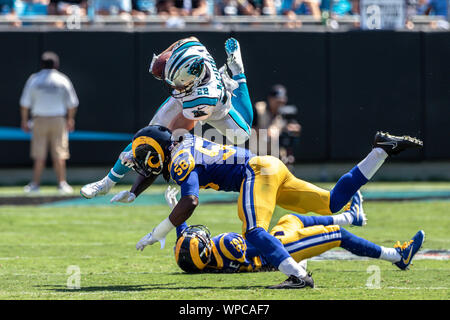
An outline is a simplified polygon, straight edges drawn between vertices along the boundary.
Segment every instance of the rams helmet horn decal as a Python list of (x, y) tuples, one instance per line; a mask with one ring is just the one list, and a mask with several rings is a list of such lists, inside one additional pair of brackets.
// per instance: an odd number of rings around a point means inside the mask
[(135, 164), (134, 169), (135, 167), (136, 172), (146, 177), (152, 175), (158, 175), (163, 172), (163, 171), (169, 162), (170, 158), (170, 152), (173, 144), (171, 131), (163, 126), (159, 126), (151, 125), (139, 130), (133, 138), (132, 147), (133, 157)]

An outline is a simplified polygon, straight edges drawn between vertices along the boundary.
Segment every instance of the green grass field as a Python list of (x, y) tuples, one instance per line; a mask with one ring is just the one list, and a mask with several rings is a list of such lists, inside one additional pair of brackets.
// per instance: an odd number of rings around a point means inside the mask
[[(316, 289), (270, 291), (264, 287), (284, 281), (286, 276), (278, 272), (265, 272), (249, 274), (214, 274), (186, 275), (178, 269), (173, 256), (174, 232), (168, 236), (165, 249), (161, 250), (158, 243), (138, 253), (135, 248), (136, 242), (169, 214), (168, 207), (163, 205), (149, 205), (55, 206), (42, 205), (38, 206), (0, 206), (0, 299), (178, 299), (216, 299), (220, 300), (237, 299), (267, 300), (316, 299), (406, 299), (450, 299), (450, 268), (448, 260), (416, 260), (409, 271), (401, 271), (388, 262), (375, 260), (342, 261), (308, 261), (308, 269), (313, 272)], [(446, 200), (432, 201), (365, 202), (365, 210), (368, 216), (368, 225), (363, 228), (346, 228), (351, 232), (385, 246), (392, 246), (397, 240), (406, 241), (420, 229), (426, 230), (426, 239), (423, 249), (450, 249), (450, 202)], [(237, 216), (235, 204), (201, 204), (188, 222), (192, 224), (207, 224), (213, 235), (223, 232), (240, 231), (241, 225)], [(362, 191), (379, 190), (450, 190), (450, 184), (373, 183)], [(379, 290), (365, 286), (373, 273), (368, 273), (369, 266), (379, 266), (381, 282)], [(76, 266), (80, 272), (80, 289), (68, 289), (74, 274), (70, 266)], [(0, 188), (0, 196), (18, 194), (21, 188)], [(274, 214), (273, 223), (286, 211), (278, 208)], [(51, 194), (54, 190), (49, 188), (42, 192)], [(155, 188), (153, 192), (162, 192), (163, 188)]]

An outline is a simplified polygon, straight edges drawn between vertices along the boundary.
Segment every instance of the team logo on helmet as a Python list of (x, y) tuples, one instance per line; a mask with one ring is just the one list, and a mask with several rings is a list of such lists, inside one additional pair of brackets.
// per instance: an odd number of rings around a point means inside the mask
[(170, 157), (170, 149), (172, 146), (171, 132), (167, 128), (160, 126), (148, 126), (148, 127), (141, 129), (135, 136), (132, 143), (132, 149), (136, 172), (146, 177), (152, 175), (158, 175), (163, 172), (164, 168), (166, 167)]
[(184, 272), (193, 273), (201, 272), (208, 264), (211, 260), (212, 256), (212, 243), (210, 231), (206, 226), (200, 225), (192, 225), (183, 230), (179, 238), (177, 239), (175, 249), (175, 258), (178, 265)]

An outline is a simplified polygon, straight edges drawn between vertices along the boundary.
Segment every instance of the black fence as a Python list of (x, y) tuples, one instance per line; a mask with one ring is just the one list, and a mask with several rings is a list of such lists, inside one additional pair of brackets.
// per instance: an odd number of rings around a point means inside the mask
[[(273, 84), (280, 83), (287, 87), (290, 104), (296, 105), (299, 109), (298, 119), (302, 126), (301, 142), (296, 155), (299, 162), (341, 161), (358, 160), (369, 151), (372, 138), (376, 130), (385, 130), (395, 134), (410, 134), (423, 139), (425, 147), (419, 151), (412, 151), (398, 157), (401, 161), (450, 160), (450, 32), (404, 32), (382, 31), (322, 32), (159, 32), (75, 32), (51, 31), (47, 32), (0, 32), (0, 111), (0, 127), (20, 127), (19, 98), (26, 80), (31, 73), (38, 71), (40, 52), (51, 49), (60, 55), (62, 71), (72, 80), (80, 100), (76, 126), (77, 130), (109, 132), (133, 133), (147, 124), (158, 107), (168, 97), (168, 92), (147, 71), (153, 52), (160, 52), (176, 40), (191, 35), (196, 35), (207, 47), (219, 65), (225, 63), (224, 41), (230, 36), (236, 37), (241, 43), (248, 83), (253, 102), (264, 100), (269, 89)], [(127, 141), (109, 140), (71, 140), (71, 164), (84, 165), (112, 164)], [(29, 165), (29, 141), (0, 137), (0, 166)]]

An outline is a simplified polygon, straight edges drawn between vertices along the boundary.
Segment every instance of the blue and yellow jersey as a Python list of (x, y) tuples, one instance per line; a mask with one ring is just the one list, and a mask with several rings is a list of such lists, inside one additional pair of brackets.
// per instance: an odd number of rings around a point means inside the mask
[(212, 238), (213, 243), (212, 250), (213, 253), (211, 261), (204, 270), (207, 271), (232, 272), (247, 272), (260, 271), (269, 265), (261, 256), (254, 254), (256, 250), (251, 250), (252, 246), (238, 233), (231, 232), (221, 234)]
[[(212, 253), (211, 260), (203, 271), (206, 272), (219, 272), (223, 273), (244, 272), (249, 272), (267, 270), (270, 266), (263, 257), (259, 256), (257, 250), (238, 233), (230, 232), (217, 235), (211, 239), (212, 243)], [(185, 222), (183, 224), (177, 227), (177, 237), (179, 237), (184, 229), (188, 226)]]
[(190, 134), (183, 135), (183, 140), (172, 152), (172, 159), (169, 165), (169, 170), (171, 177), (181, 188), (181, 196), (195, 195), (197, 198), (199, 194), (199, 189), (206, 189), (211, 188), (215, 190), (230, 191), (239, 192), (243, 180), (245, 176), (247, 162), (255, 156), (248, 150), (234, 146), (218, 144)]

